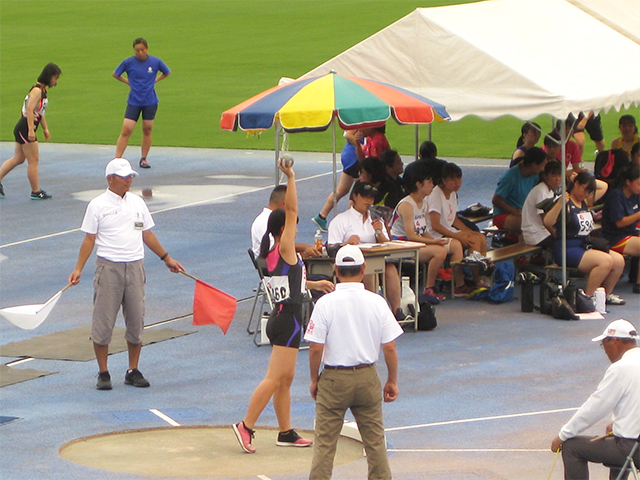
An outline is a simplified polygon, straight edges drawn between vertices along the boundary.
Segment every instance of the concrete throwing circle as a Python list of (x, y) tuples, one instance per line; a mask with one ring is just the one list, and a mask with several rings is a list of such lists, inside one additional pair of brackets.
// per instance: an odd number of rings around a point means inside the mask
[[(114, 472), (125, 472), (149, 476), (215, 478), (243, 478), (261, 475), (289, 474), (309, 471), (313, 454), (313, 448), (282, 448), (275, 445), (277, 429), (258, 428), (253, 444), (258, 451), (254, 454), (247, 454), (242, 451), (230, 427), (199, 427), (166, 427), (123, 431), (80, 438), (63, 445), (59, 452), (62, 457), (72, 462), (86, 466)], [(361, 442), (340, 436), (334, 465), (339, 465), (353, 462), (363, 457), (363, 448)], [(301, 435), (313, 439), (313, 432), (298, 431)]]

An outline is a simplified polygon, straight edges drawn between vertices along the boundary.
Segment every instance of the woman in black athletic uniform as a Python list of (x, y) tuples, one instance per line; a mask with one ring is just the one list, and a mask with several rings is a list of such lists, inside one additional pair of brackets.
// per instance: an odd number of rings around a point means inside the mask
[[(298, 218), (297, 199), (294, 170), (281, 158), (277, 166), (288, 178), (284, 209), (274, 210), (269, 217), (268, 228), (262, 240), (260, 256), (266, 259), (268, 274), (266, 278), (270, 295), (275, 304), (266, 328), (266, 332), (272, 345), (272, 351), (266, 376), (254, 391), (246, 414), (243, 421), (232, 426), (243, 451), (254, 454), (255, 450), (251, 442), (254, 432), (253, 428), (258, 418), (272, 397), (274, 409), (278, 420), (279, 432), (276, 443), (279, 446), (308, 447), (312, 442), (299, 436), (291, 427), (290, 418), (290, 387), (294, 377), (298, 350), (302, 333), (302, 299), (308, 285), (311, 289), (327, 292), (332, 291), (334, 286), (330, 281), (307, 282), (305, 268), (300, 257), (295, 250), (295, 241)], [(270, 249), (270, 234), (275, 239), (274, 246)]]
[[(45, 140), (51, 138), (45, 117), (45, 110), (48, 104), (47, 89), (56, 86), (61, 72), (60, 68), (55, 63), (50, 63), (45, 66), (36, 83), (30, 90), (23, 103), (21, 117), (14, 129), (15, 145), (14, 156), (4, 162), (0, 168), (0, 181), (14, 168), (23, 163), (26, 159), (28, 163), (27, 174), (31, 188), (31, 199), (40, 200), (52, 198), (47, 193), (40, 189), (38, 175), (39, 150), (36, 135), (37, 127), (42, 124)], [(0, 182), (0, 196), (4, 196), (4, 190)]]

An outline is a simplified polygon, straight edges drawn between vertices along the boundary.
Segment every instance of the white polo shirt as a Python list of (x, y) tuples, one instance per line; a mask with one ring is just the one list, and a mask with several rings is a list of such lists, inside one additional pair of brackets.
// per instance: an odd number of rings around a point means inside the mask
[(308, 341), (324, 345), (323, 364), (333, 366), (351, 366), (375, 363), (379, 357), (381, 345), (393, 341), (404, 332), (391, 312), (384, 298), (365, 289), (362, 283), (348, 282), (337, 284), (335, 291), (321, 297), (315, 304), (304, 338)]
[(81, 228), (83, 232), (96, 235), (96, 255), (112, 262), (130, 262), (144, 259), (144, 246), (142, 236), (142, 232), (153, 227), (154, 223), (146, 204), (142, 198), (127, 191), (123, 198), (108, 189), (104, 193), (93, 199), (87, 207)]
[(612, 430), (615, 436), (631, 439), (636, 439), (640, 433), (640, 347), (636, 347), (625, 352), (620, 360), (610, 365), (596, 390), (574, 415), (568, 423), (563, 426), (559, 434), (559, 438), (564, 441), (580, 434), (607, 415), (611, 413), (613, 424)]
[[(260, 256), (260, 247), (262, 239), (267, 230), (269, 217), (272, 212), (268, 207), (264, 207), (262, 212), (256, 217), (251, 226), (252, 250), (256, 258)], [(273, 238), (271, 243), (273, 246)]]
[(351, 236), (358, 235), (360, 239), (360, 243), (376, 243), (375, 229), (372, 224), (372, 220), (368, 211), (367, 218), (363, 223), (363, 216), (351, 206), (348, 210), (338, 215), (330, 222), (328, 230), (328, 244), (339, 244), (346, 243)]

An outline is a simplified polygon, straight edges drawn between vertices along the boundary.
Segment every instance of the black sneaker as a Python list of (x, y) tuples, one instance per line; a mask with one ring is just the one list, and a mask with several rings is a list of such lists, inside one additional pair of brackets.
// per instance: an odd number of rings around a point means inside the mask
[(0, 184), (0, 197), (4, 197), (5, 195), (3, 187), (1, 183)]
[(41, 189), (37, 192), (33, 192), (32, 190), (30, 198), (33, 200), (43, 200), (50, 199), (53, 197)]
[(299, 436), (296, 431), (292, 429), (285, 432), (279, 432), (276, 444), (277, 446), (288, 447), (308, 447), (312, 445), (312, 441)]
[(398, 322), (405, 321), (407, 316), (404, 312), (402, 308), (398, 308), (394, 314), (395, 318)]
[(124, 384), (128, 385), (132, 385), (136, 387), (149, 387), (150, 385), (149, 381), (145, 379), (141, 372), (137, 368), (126, 372)]
[(106, 372), (99, 372), (98, 376), (98, 380), (96, 386), (97, 390), (111, 390), (112, 388), (111, 379), (110, 375), (108, 371), (104, 371)]
[(142, 168), (147, 169), (151, 168), (150, 164), (147, 162), (146, 158), (141, 158), (139, 162), (139, 167)]

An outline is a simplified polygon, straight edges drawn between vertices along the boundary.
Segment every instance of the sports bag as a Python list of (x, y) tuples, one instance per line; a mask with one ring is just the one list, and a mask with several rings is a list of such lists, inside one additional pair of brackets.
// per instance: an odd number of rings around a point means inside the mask
[(487, 301), (494, 303), (502, 303), (512, 301), (514, 297), (515, 283), (515, 268), (513, 262), (503, 262), (496, 265), (493, 275), (493, 285), (488, 294)]
[(418, 315), (418, 331), (429, 331), (435, 329), (437, 325), (437, 321), (435, 313), (435, 306), (430, 303), (425, 301), (426, 302), (420, 302), (420, 311)]

